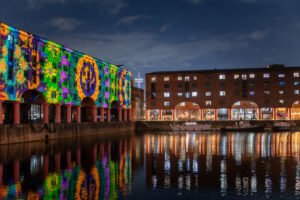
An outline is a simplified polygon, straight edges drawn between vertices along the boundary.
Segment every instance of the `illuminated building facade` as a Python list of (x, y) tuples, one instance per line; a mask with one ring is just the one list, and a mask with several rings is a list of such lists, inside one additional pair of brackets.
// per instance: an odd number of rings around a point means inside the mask
[(131, 72), (122, 67), (111, 64), (74, 50), (26, 32), (1, 23), (0, 38), (0, 124), (7, 123), (12, 123), (17, 124), (35, 121), (40, 121), (45, 123), (54, 122), (58, 123), (63, 122), (78, 122), (85, 121), (89, 122), (102, 121), (126, 121), (131, 119)]
[(300, 67), (287, 67), (275, 64), (264, 68), (232, 69), (221, 69), (190, 71), (158, 72), (154, 72), (146, 74), (146, 116), (147, 120), (177, 121), (184, 120), (291, 120), (300, 120)]

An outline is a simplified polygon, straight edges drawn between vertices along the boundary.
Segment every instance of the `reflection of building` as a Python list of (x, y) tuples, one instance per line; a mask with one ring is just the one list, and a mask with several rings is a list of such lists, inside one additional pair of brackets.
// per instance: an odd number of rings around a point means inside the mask
[(140, 88), (134, 87), (132, 87), (132, 97), (131, 102), (132, 116), (132, 120), (136, 121), (137, 120), (143, 120), (145, 115), (144, 102), (144, 90)]
[(38, 121), (46, 123), (50, 122), (54, 122), (58, 123), (75, 121), (79, 122), (84, 121), (98, 121), (124, 120), (131, 119), (131, 72), (125, 69), (66, 47), (24, 31), (9, 26), (0, 22), (0, 124), (7, 123), (12, 123), (17, 124)]
[(300, 119), (300, 67), (286, 67), (282, 65), (271, 65), (266, 68), (209, 70), (187, 71), (154, 72), (146, 74), (146, 101), (147, 105), (146, 116), (147, 120), (244, 120), (255, 120), (259, 119), (270, 120), (293, 119)]

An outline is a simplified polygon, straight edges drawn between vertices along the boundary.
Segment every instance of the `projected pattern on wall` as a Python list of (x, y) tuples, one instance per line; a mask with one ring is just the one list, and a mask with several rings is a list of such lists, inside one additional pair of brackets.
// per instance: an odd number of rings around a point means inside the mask
[(57, 104), (55, 103), (63, 104), (80, 105), (82, 100), (86, 97), (92, 98), (97, 106), (107, 108), (111, 106), (112, 102), (116, 101), (126, 109), (130, 108), (131, 84), (131, 73), (125, 69), (81, 53), (42, 38), (36, 36), (21, 30), (16, 29), (5, 24), (1, 23), (0, 54), (0, 100), (22, 101), (22, 95), (29, 90), (36, 90), (42, 93), (48, 103)]

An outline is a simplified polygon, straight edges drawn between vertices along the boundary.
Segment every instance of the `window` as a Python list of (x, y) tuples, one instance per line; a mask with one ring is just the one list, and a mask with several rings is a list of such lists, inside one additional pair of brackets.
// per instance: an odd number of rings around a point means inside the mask
[(205, 87), (207, 88), (211, 88), (211, 83), (205, 83)]
[(294, 72), (293, 75), (295, 77), (300, 77), (299, 74), (299, 72)]
[(176, 96), (182, 96), (184, 94), (181, 92), (176, 94), (178, 95)]
[(220, 80), (225, 80), (226, 78), (227, 77), (223, 74), (220, 74), (219, 77)]
[(169, 101), (165, 101), (164, 104), (164, 106), (170, 106), (170, 102)]
[(238, 79), (239, 78), (239, 74), (234, 74), (234, 79)]
[(255, 74), (250, 74), (249, 77), (250, 78), (252, 79), (255, 78)]
[(279, 86), (285, 86), (285, 81), (280, 81), (279, 84)]
[(249, 94), (250, 96), (254, 96), (255, 95), (255, 91), (250, 91)]
[(280, 89), (279, 94), (284, 94), (284, 92), (285, 91), (281, 90)]
[(197, 96), (197, 92), (192, 92), (192, 97), (196, 97)]
[(211, 92), (207, 92), (206, 91), (205, 96), (211, 96)]
[(221, 91), (219, 92), (220, 96), (225, 96), (226, 94), (226, 92), (225, 91)]
[(164, 81), (169, 81), (171, 79), (168, 77), (164, 77)]
[(242, 74), (242, 80), (247, 80), (247, 74)]
[(170, 97), (170, 92), (164, 92), (164, 97)]
[(177, 79), (178, 80), (182, 80), (182, 76), (178, 76)]
[(178, 83), (177, 86), (178, 88), (182, 88), (184, 86), (180, 83)]
[(197, 76), (193, 76), (193, 80), (197, 80)]
[(185, 93), (185, 98), (190, 98), (190, 93), (188, 92)]
[(285, 76), (285, 74), (278, 74), (279, 79), (280, 78), (284, 78)]
[(266, 95), (270, 95), (270, 91), (264, 91), (265, 96)]
[(151, 82), (156, 82), (156, 77), (152, 77), (151, 80)]
[(294, 86), (298, 86), (299, 85), (299, 81), (295, 81), (294, 84)]
[(279, 102), (280, 104), (284, 104), (284, 100), (282, 99), (280, 99)]
[(190, 77), (189, 76), (185, 76), (185, 79), (183, 80), (188, 81), (190, 80)]
[(185, 102), (181, 102), (179, 105), (182, 107), (186, 106), (185, 105)]
[(168, 84), (164, 84), (164, 88), (170, 88), (170, 85)]
[(270, 78), (270, 74), (268, 73), (264, 73), (263, 76), (263, 78)]
[(205, 105), (208, 106), (212, 105), (212, 102), (211, 101), (207, 101), (206, 100)]
[(294, 94), (297, 95), (299, 95), (299, 90), (294, 90)]

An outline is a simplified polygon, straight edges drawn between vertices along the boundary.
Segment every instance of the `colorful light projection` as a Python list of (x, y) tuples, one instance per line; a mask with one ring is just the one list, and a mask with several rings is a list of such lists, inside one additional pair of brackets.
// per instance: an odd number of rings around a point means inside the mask
[(96, 106), (106, 108), (111, 107), (112, 102), (116, 101), (124, 108), (128, 109), (132, 106), (130, 101), (131, 93), (131, 73), (123, 68), (110, 64), (52, 42), (33, 35), (21, 30), (16, 29), (1, 22), (0, 35), (0, 100), (22, 101), (22, 95), (29, 90), (36, 90), (43, 93), (47, 102), (51, 104), (63, 104), (80, 105), (83, 98), (88, 97), (94, 100)]

